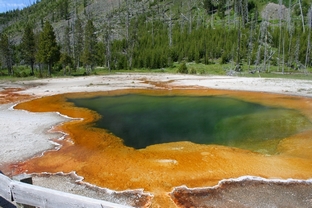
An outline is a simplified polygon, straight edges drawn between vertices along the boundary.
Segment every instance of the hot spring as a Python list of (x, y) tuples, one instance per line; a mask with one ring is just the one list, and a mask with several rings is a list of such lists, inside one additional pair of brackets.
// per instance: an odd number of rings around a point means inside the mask
[(73, 103), (78, 107), (88, 108), (100, 114), (101, 118), (95, 122), (95, 127), (101, 128), (121, 138), (126, 146), (141, 149), (151, 145), (173, 142), (188, 141), (198, 144), (216, 144), (246, 149), (258, 152), (273, 154), (280, 140), (311, 128), (311, 123), (306, 117), (296, 110), (279, 107), (271, 107), (224, 96), (193, 96), (167, 95), (163, 96), (153, 95), (131, 94), (124, 95), (100, 96), (85, 98), (68, 98), (68, 101)]
[(102, 187), (118, 191), (144, 189), (144, 192), (152, 193), (154, 207), (175, 207), (168, 195), (174, 188), (183, 185), (193, 188), (200, 187), (210, 187), (218, 184), (221, 179), (236, 178), (242, 176), (259, 176), (264, 178), (293, 179), (310, 179), (312, 171), (312, 123), (312, 102), (311, 98), (268, 93), (203, 89), (182, 89), (165, 90), (135, 89), (95, 92), (62, 94), (39, 98), (19, 104), (15, 109), (24, 109), (34, 112), (58, 112), (74, 119), (54, 127), (54, 131), (66, 132), (64, 140), (54, 139), (62, 147), (56, 151), (47, 151), (40, 157), (36, 157), (15, 165), (14, 169), (20, 172), (39, 173), (75, 172), (87, 182)]

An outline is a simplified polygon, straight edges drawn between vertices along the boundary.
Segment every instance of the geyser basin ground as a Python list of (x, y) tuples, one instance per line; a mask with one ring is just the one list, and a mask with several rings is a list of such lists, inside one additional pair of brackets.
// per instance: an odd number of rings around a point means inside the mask
[[(155, 196), (153, 203), (162, 207), (174, 207), (167, 193), (177, 186), (184, 185), (191, 187), (202, 187), (216, 185), (221, 179), (237, 177), (244, 175), (250, 175), (268, 178), (290, 178), (307, 179), (312, 177), (312, 131), (308, 129), (281, 139), (278, 143), (274, 155), (262, 154), (247, 150), (217, 145), (204, 145), (187, 142), (179, 142), (153, 145), (139, 150), (123, 145), (122, 140), (112, 134), (94, 126), (93, 122), (101, 117), (93, 111), (76, 107), (71, 102), (65, 102), (68, 98), (72, 99), (81, 97), (81, 94), (67, 94), (45, 97), (18, 105), (17, 108), (25, 109), (36, 112), (51, 111), (56, 111), (74, 118), (83, 118), (83, 120), (74, 120), (58, 127), (62, 131), (68, 133), (67, 139), (62, 142), (63, 147), (57, 152), (47, 152), (43, 157), (30, 160), (17, 166), (21, 172), (28, 170), (28, 172), (70, 172), (74, 170), (88, 182), (115, 190), (122, 190), (142, 188)], [(122, 95), (131, 93), (158, 96), (162, 95), (195, 96), (228, 96), (237, 99), (260, 104), (274, 108), (296, 109), (310, 121), (312, 117), (310, 98), (258, 93), (211, 90), (185, 90), (154, 90), (127, 90), (97, 93), (84, 93), (86, 97), (90, 97), (106, 95)]]
[(141, 149), (151, 145), (173, 142), (189, 141), (198, 144), (217, 144), (247, 149), (260, 152), (269, 153), (273, 154), (279, 141), (284, 138), (312, 128), (310, 121), (299, 112), (295, 110), (289, 109), (265, 106), (228, 97), (212, 96), (177, 96), (171, 95), (163, 96), (159, 96), (136, 94), (125, 94), (127, 95), (109, 96), (100, 96), (89, 98), (83, 98), (69, 99), (68, 102), (73, 102), (76, 106), (90, 109), (101, 115), (101, 118), (95, 123), (95, 127), (102, 128), (107, 130), (122, 139), (125, 145), (137, 149)]

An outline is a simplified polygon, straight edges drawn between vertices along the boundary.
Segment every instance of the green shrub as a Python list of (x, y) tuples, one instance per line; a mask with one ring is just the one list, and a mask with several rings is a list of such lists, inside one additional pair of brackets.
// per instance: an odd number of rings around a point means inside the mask
[(184, 74), (188, 74), (188, 70), (185, 62), (183, 62), (179, 67), (177, 71), (179, 73)]
[(21, 73), (19, 71), (15, 71), (14, 74), (14, 76), (19, 78), (20, 76), (21, 78)]
[(221, 62), (219, 63), (224, 64), (226, 64), (230, 62), (231, 58), (232, 58), (230, 53), (223, 53), (221, 57)]
[(197, 72), (195, 68), (191, 68), (189, 73), (192, 74), (197, 74)]
[(20, 73), (20, 76), (23, 77), (28, 77), (28, 74), (24, 71)]

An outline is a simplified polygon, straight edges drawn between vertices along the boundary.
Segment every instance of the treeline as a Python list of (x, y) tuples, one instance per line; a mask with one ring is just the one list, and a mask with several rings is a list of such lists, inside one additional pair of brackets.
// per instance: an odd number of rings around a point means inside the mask
[[(244, 28), (222, 25), (214, 27), (201, 25), (198, 27), (194, 21), (192, 25), (191, 31), (188, 26), (175, 25), (171, 32), (172, 37), (169, 37), (168, 25), (158, 21), (144, 25), (145, 20), (142, 18), (137, 22), (138, 28), (134, 31), (133, 38), (130, 43), (125, 39), (113, 42), (112, 47), (111, 65), (112, 69), (120, 69), (143, 68), (155, 69), (172, 66), (173, 62), (193, 62), (207, 64), (219, 63), (224, 64), (231, 62), (239, 65), (244, 64), (250, 66), (254, 66), (252, 70), (269, 70), (269, 65), (279, 65), (297, 70), (307, 67), (311, 67), (311, 43), (310, 27), (307, 27), (307, 32), (302, 32), (302, 28), (298, 26), (290, 28), (285, 27), (271, 26), (265, 21), (260, 24), (251, 23)], [(130, 54), (126, 53), (133, 47)]]
[[(56, 1), (56, 5), (60, 4), (59, 17), (67, 21), (67, 25), (62, 29), (62, 35), (56, 33), (49, 20), (42, 23), (42, 29), (35, 33), (35, 24), (27, 24), (24, 29), (20, 44), (14, 44), (8, 35), (2, 34), (0, 38), (0, 48), (1, 66), (7, 69), (10, 75), (14, 74), (13, 65), (29, 65), (31, 69), (31, 74), (37, 73), (41, 76), (51, 74), (62, 70), (64, 74), (69, 74), (83, 66), (86, 74), (91, 73), (96, 66), (105, 67), (109, 70), (131, 69), (135, 68), (156, 69), (170, 67), (176, 62), (193, 62), (207, 64), (219, 63), (224, 64), (232, 63), (233, 70), (240, 71), (244, 65), (251, 73), (270, 70), (270, 65), (278, 66), (281, 73), (286, 69), (306, 71), (311, 65), (311, 47), (312, 7), (305, 7), (299, 11), (290, 11), (289, 16), (281, 15), (279, 19), (272, 20), (265, 16), (261, 16), (257, 4), (253, 1), (213, 1), (205, 0), (201, 5), (199, 1), (193, 1), (185, 8), (180, 5), (175, 7), (163, 3), (162, 8), (158, 5), (149, 4), (150, 9), (141, 11), (131, 6), (131, 11), (128, 0), (126, 6), (107, 14), (101, 25), (96, 25), (91, 17), (85, 22), (76, 14), (74, 18), (70, 18), (68, 7), (68, 0), (61, 2)], [(283, 1), (279, 1), (281, 9)], [(296, 13), (294, 19), (292, 13)], [(84, 1), (86, 7), (88, 2)], [(141, 1), (141, 6), (145, 2)]]

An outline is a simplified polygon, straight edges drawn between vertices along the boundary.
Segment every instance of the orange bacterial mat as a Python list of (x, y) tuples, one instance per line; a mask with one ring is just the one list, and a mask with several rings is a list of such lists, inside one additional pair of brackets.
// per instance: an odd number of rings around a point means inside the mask
[[(183, 185), (190, 187), (204, 187), (216, 185), (221, 179), (233, 178), (246, 175), (258, 176), (268, 178), (278, 178), (285, 179), (289, 178), (302, 179), (312, 178), (312, 131), (308, 131), (283, 139), (279, 144), (275, 155), (266, 155), (236, 148), (214, 145), (201, 145), (188, 142), (179, 142), (153, 145), (139, 150), (124, 146), (121, 139), (101, 129), (94, 128), (91, 123), (100, 117), (89, 109), (76, 108), (72, 103), (66, 102), (66, 98), (81, 97), (81, 94), (65, 94), (40, 98), (17, 105), (16, 109), (23, 109), (34, 112), (51, 112), (56, 111), (73, 118), (84, 118), (73, 120), (55, 128), (56, 131), (66, 132), (68, 136), (61, 142), (63, 146), (60, 150), (47, 152), (41, 157), (31, 159), (18, 165), (17, 173), (26, 171), (30, 173), (51, 172), (51, 173), (76, 171), (78, 175), (83, 176), (85, 181), (96, 185), (114, 190), (144, 189), (145, 192), (149, 192), (154, 195), (152, 207), (176, 207), (168, 194), (175, 187)], [(92, 96), (109, 94), (111, 95), (133, 93), (138, 93), (156, 95), (217, 95), (228, 96), (265, 105), (289, 108), (298, 110), (312, 122), (312, 99), (310, 98), (265, 93), (203, 89), (175, 89), (173, 90), (120, 90), (107, 92), (87, 93), (87, 96)]]

